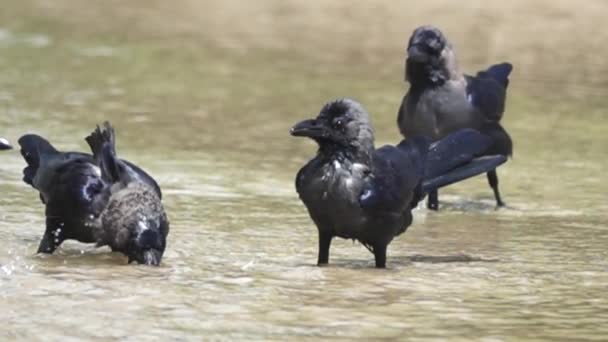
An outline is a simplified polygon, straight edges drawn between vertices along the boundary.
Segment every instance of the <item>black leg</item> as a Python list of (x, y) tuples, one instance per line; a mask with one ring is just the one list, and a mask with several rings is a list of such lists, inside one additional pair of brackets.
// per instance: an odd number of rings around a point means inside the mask
[(498, 185), (498, 179), (497, 175), (496, 170), (493, 170), (487, 173), (487, 175), (488, 181), (490, 186), (492, 187), (496, 201), (498, 207), (502, 207), (506, 205), (505, 204), (502, 200), (499, 192)]
[(41, 253), (52, 254), (61, 243), (65, 240), (64, 223), (60, 218), (46, 217), (46, 228), (45, 233), (39, 245), (37, 253)]
[(46, 232), (41, 240), (38, 248), (37, 253), (51, 254), (55, 251), (59, 244), (55, 243), (54, 240), (54, 236)]
[(374, 252), (376, 268), (385, 268), (386, 266), (386, 257), (387, 245), (385, 244), (378, 244), (374, 246)]
[(332, 235), (319, 231), (319, 243), (318, 260), (317, 265), (320, 265), (319, 266), (328, 264), (329, 258), (329, 254), (330, 244), (331, 246)]
[(438, 190), (436, 189), (434, 190), (433, 190), (428, 193), (427, 206), (428, 209), (437, 211), (438, 209)]

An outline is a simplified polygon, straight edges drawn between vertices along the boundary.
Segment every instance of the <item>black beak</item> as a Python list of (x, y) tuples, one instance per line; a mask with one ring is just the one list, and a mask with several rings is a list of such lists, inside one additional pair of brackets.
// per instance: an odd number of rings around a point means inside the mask
[(305, 120), (298, 123), (291, 128), (290, 132), (292, 136), (298, 136), (314, 138), (321, 138), (328, 137), (329, 133), (326, 127), (317, 120), (315, 119), (308, 119), (310, 120)]
[(0, 138), (0, 150), (8, 150), (12, 149), (12, 147), (7, 139), (3, 138)]
[(414, 44), (409, 47), (407, 51), (408, 56), (408, 60), (419, 63), (427, 63), (430, 58), (429, 54), (425, 52), (423, 47), (422, 46), (418, 44)]
[(152, 249), (150, 249), (143, 252), (143, 264), (148, 265), (155, 266), (159, 266), (159, 265), (161, 261), (162, 255), (159, 250)]

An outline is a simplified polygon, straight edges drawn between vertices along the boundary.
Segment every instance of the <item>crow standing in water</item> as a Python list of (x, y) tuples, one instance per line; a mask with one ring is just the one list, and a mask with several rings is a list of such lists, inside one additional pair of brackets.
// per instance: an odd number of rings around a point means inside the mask
[(376, 267), (385, 268), (387, 246), (394, 237), (403, 233), (412, 222), (412, 210), (423, 197), (428, 188), (434, 189), (446, 184), (483, 172), (505, 161), (504, 157), (488, 159), (486, 164), (468, 167), (473, 157), (488, 147), (491, 139), (471, 129), (456, 132), (433, 144), (425, 137), (414, 137), (403, 141), (397, 146), (387, 145), (375, 150), (373, 130), (367, 113), (360, 104), (350, 99), (339, 99), (325, 105), (316, 119), (306, 120), (295, 125), (290, 131), (293, 136), (309, 137), (319, 144), (317, 155), (299, 171), (296, 178), (296, 188), (318, 230), (319, 238), (318, 265), (328, 264), (330, 243), (334, 236), (358, 240), (374, 254)]
[[(88, 154), (77, 152), (59, 152), (46, 139), (34, 134), (23, 135), (18, 141), (21, 148), (21, 153), (28, 165), (23, 170), (23, 181), (39, 191), (41, 201), (45, 204), (46, 230), (39, 245), (38, 253), (53, 253), (64, 240), (71, 239), (86, 243), (108, 244), (116, 250), (121, 251), (129, 256), (129, 261), (145, 262), (143, 248), (147, 243), (149, 233), (143, 234), (135, 234), (128, 236), (128, 248), (120, 250), (111, 245), (104, 232), (103, 222), (112, 216), (105, 214), (118, 207), (125, 220), (141, 213), (126, 206), (116, 206), (116, 199), (124, 193), (120, 191), (126, 182), (128, 188), (132, 183), (145, 189), (139, 192), (153, 192), (160, 202), (161, 195), (160, 189), (155, 180), (140, 168), (127, 161), (114, 159), (108, 154), (113, 152), (113, 143), (104, 145), (102, 138), (96, 139), (100, 134), (98, 129), (87, 139), (94, 149), (95, 157)], [(110, 170), (105, 160), (110, 160), (114, 168)], [(150, 225), (145, 219), (143, 224), (149, 229)], [(119, 171), (119, 181), (113, 178)], [(137, 203), (138, 199), (125, 197)], [(147, 259), (151, 262), (156, 258), (152, 256)], [(137, 232), (138, 226), (134, 226), (132, 231)], [(127, 236), (117, 234), (121, 239)], [(144, 235), (145, 239), (139, 239), (140, 235)], [(164, 250), (164, 237), (162, 246)]]
[[(508, 77), (512, 69), (511, 64), (505, 63), (494, 65), (484, 71), (478, 72), (476, 76), (464, 75), (459, 71), (454, 51), (445, 37), (436, 27), (423, 26), (416, 29), (409, 41), (405, 71), (405, 77), (411, 87), (403, 99), (398, 115), (398, 125), (402, 134), (407, 137), (422, 135), (438, 140), (457, 130), (465, 128), (473, 128), (492, 138), (492, 143), (486, 150), (481, 152), (481, 156), (503, 155), (508, 158), (512, 153), (512, 143), (511, 139), (500, 123), (505, 109), (506, 92), (509, 81)], [(494, 192), (497, 206), (505, 206), (499, 193), (496, 169), (487, 172), (488, 181)], [(428, 207), (435, 210), (439, 207), (437, 191), (430, 191), (429, 196)]]

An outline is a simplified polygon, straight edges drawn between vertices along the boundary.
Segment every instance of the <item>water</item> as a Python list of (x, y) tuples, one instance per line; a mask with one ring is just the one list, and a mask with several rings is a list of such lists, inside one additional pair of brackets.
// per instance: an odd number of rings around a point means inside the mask
[[(97, 123), (108, 118), (117, 128), (118, 154), (146, 168), (161, 184), (172, 228), (161, 268), (126, 265), (126, 259), (105, 249), (68, 241), (54, 256), (34, 255), (44, 227), (43, 209), (34, 190), (21, 182), (22, 160), (16, 151), (0, 154), (0, 315), (2, 340), (158, 339), (191, 340), (317, 340), (423, 339), (487, 340), (605, 340), (608, 335), (608, 231), (607, 224), (608, 194), (604, 173), (608, 168), (605, 61), (604, 32), (600, 30), (608, 8), (602, 1), (590, 1), (583, 10), (566, 1), (515, 2), (478, 7), (473, 1), (456, 10), (452, 2), (436, 0), (424, 5), (378, 1), (374, 6), (267, 0), (250, 7), (239, 2), (183, 1), (177, 9), (158, 1), (85, 5), (67, 0), (47, 2), (9, 0), (0, 15), (0, 134), (15, 143), (20, 134), (36, 131), (64, 150), (87, 150), (83, 139)], [(315, 116), (324, 102), (346, 94), (360, 100), (371, 113), (379, 145), (399, 140), (394, 118), (405, 87), (401, 82), (403, 45), (414, 26), (424, 22), (440, 23), (457, 45), (464, 70), (471, 70), (505, 58), (515, 63), (505, 124), (515, 141), (515, 157), (499, 170), (502, 193), (510, 208), (496, 211), (491, 191), (483, 177), (447, 189), (440, 194), (441, 212), (416, 209), (413, 226), (389, 246), (387, 271), (373, 269), (373, 256), (359, 244), (344, 240), (334, 241), (329, 268), (316, 268), (317, 233), (293, 187), (295, 172), (314, 154), (315, 144), (288, 136), (288, 128), (299, 119)]]

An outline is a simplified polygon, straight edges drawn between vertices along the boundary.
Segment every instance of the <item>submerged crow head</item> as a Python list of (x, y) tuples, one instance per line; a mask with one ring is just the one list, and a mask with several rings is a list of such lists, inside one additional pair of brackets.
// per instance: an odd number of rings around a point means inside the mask
[(443, 34), (438, 28), (431, 26), (421, 26), (416, 29), (410, 38), (407, 49), (406, 70), (406, 80), (411, 83), (422, 82), (429, 82), (435, 84), (442, 83), (449, 78), (452, 72), (455, 72), (455, 58), (451, 46)]
[(133, 229), (131, 231), (130, 241), (128, 245), (127, 254), (130, 262), (135, 261), (141, 264), (159, 266), (165, 247), (165, 237), (162, 233), (161, 225), (159, 220), (147, 220), (143, 219), (138, 221), (137, 226)]
[(361, 104), (351, 99), (340, 99), (329, 102), (325, 105), (315, 119), (301, 121), (291, 128), (291, 135), (298, 136), (308, 137), (316, 141), (320, 145), (321, 149), (329, 147), (350, 148), (366, 150), (373, 150), (373, 131), (368, 114)]
[(101, 245), (108, 244), (115, 250), (124, 253), (128, 258), (129, 263), (135, 261), (141, 264), (159, 266), (166, 246), (166, 240), (169, 230), (169, 223), (160, 199), (150, 186), (140, 183), (130, 183), (128, 186), (111, 195), (108, 205), (101, 215), (102, 220), (98, 239)]

